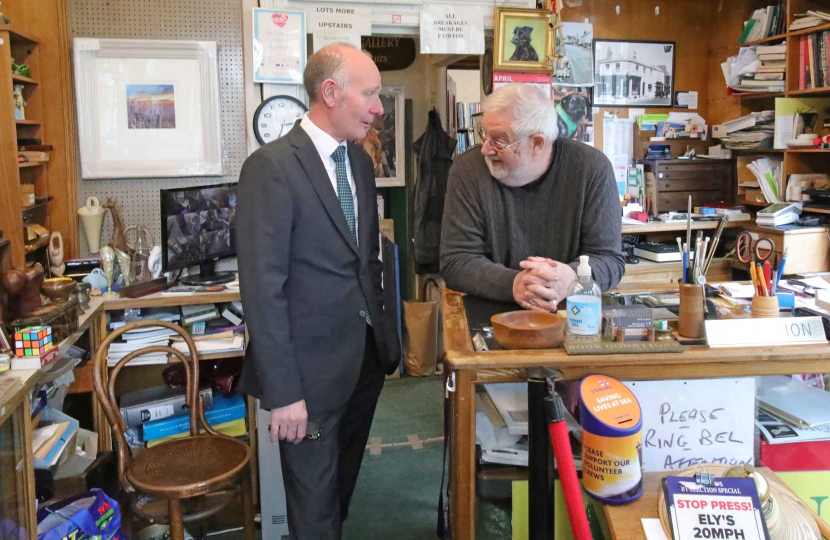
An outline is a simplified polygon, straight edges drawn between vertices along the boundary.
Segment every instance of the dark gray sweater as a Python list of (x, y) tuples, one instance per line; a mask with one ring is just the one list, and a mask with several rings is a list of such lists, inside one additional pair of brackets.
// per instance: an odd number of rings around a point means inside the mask
[(547, 173), (539, 180), (518, 188), (507, 187), (492, 177), (478, 147), (457, 157), (450, 171), (443, 216), (440, 252), (440, 267), (447, 286), (455, 290), (495, 300), (512, 301), (513, 280), (520, 270), (519, 263), (531, 256), (541, 256), (568, 263), (576, 271), (579, 255), (589, 255), (594, 279), (604, 291), (615, 286), (624, 274), (625, 264), (621, 249), (621, 207), (611, 164), (601, 152), (584, 144), (558, 138), (553, 147), (553, 162)]

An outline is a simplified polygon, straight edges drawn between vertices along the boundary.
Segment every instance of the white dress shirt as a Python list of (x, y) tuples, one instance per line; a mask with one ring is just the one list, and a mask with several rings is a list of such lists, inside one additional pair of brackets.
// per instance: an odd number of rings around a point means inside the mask
[[(332, 155), (339, 146), (343, 146), (347, 149), (345, 141), (339, 143), (330, 135), (322, 130), (311, 121), (307, 112), (299, 124), (303, 128), (310, 138), (320, 156), (328, 175), (336, 196), (338, 195), (336, 169), (336, 164)], [(355, 237), (358, 238), (358, 224), (359, 222), (358, 203), (355, 183), (351, 169), (348, 152), (348, 150), (345, 155), (345, 165), (349, 185), (353, 199), (355, 214)]]

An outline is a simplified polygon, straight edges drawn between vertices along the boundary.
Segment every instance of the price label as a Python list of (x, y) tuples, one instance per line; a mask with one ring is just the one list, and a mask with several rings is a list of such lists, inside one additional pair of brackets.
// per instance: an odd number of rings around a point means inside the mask
[(762, 318), (727, 320), (710, 320), (705, 322), (707, 339), (709, 347), (752, 347), (773, 345), (798, 344), (814, 344), (827, 342), (822, 322), (821, 317), (783, 317), (779, 318)]

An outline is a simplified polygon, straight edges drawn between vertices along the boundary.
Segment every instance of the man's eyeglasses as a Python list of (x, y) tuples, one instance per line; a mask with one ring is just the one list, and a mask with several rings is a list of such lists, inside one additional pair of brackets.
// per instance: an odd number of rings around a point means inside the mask
[(490, 146), (494, 148), (498, 152), (503, 152), (509, 148), (523, 141), (529, 137), (523, 137), (512, 143), (508, 143), (502, 140), (498, 139), (491, 139), (485, 135), (483, 127), (479, 125), (477, 130), (477, 134), (481, 140), (482, 146), (489, 141)]

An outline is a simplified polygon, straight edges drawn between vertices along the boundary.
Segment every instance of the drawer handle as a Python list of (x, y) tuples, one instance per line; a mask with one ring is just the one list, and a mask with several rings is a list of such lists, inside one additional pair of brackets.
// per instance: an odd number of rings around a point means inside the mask
[(658, 178), (663, 178), (664, 176), (664, 174), (662, 173), (658, 173)]

